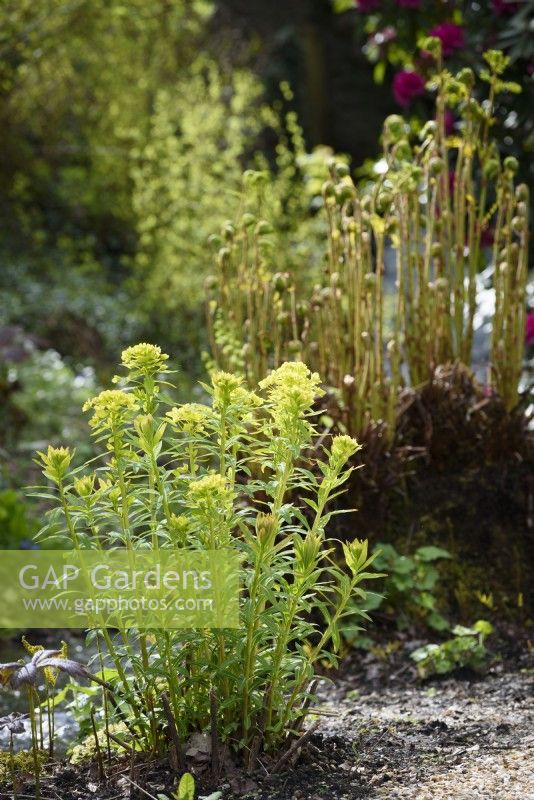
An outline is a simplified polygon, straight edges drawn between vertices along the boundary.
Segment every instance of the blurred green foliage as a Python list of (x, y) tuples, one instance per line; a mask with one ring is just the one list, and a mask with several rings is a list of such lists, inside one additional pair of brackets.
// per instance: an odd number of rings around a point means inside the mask
[(143, 322), (138, 308), (133, 304), (130, 294), (125, 286), (108, 278), (102, 268), (95, 264), (85, 268), (84, 263), (52, 249), (37, 258), (14, 257), (4, 251), (1, 256), (3, 263), (0, 273), (0, 295), (2, 299), (2, 324), (16, 326), (37, 338), (36, 345), (41, 348), (51, 348), (57, 350), (73, 364), (79, 362), (92, 364), (105, 378), (112, 367), (115, 352), (137, 338)]
[(0, 11), (0, 117), (4, 134), (2, 167), (0, 176), (6, 208), (16, 208), (19, 231), (39, 244), (51, 239), (61, 246), (63, 236), (88, 236), (87, 244), (97, 258), (110, 258), (133, 244), (131, 229), (130, 150), (146, 136), (157, 89), (174, 83), (177, 75), (196, 58), (196, 51), (212, 7), (206, 0), (162, 0), (121, 2), (117, 0), (40, 0), (7, 0)]
[(201, 47), (206, 47), (206, 34), (213, 7), (207, 0), (156, 0), (148, 4), (141, 0), (125, 3), (118, 0), (46, 0), (5, 2), (0, 9), (0, 123), (4, 132), (0, 164), (0, 220), (3, 224), (2, 255), (6, 268), (1, 277), (1, 323), (21, 325), (75, 361), (80, 358), (101, 367), (114, 362), (122, 347), (142, 334), (151, 336), (151, 321), (144, 312), (142, 290), (126, 283), (137, 246), (137, 231), (133, 200), (133, 165), (137, 162), (135, 154), (148, 145), (158, 95), (180, 82), (183, 87)]
[[(272, 244), (280, 270), (304, 265), (307, 276), (318, 268), (320, 261), (317, 256), (319, 240), (325, 236), (326, 224), (309, 212), (328, 173), (326, 163), (331, 152), (327, 147), (307, 155), (301, 131), (294, 113), (284, 111), (283, 104), (291, 101), (292, 95), (288, 85), (281, 85), (282, 99), (272, 107), (262, 102), (262, 85), (248, 70), (235, 70), (226, 74), (212, 61), (199, 58), (188, 73), (171, 90), (163, 90), (157, 95), (146, 145), (133, 151), (133, 199), (138, 245), (133, 261), (134, 275), (133, 282), (143, 310), (155, 319), (157, 310), (159, 340), (168, 341), (172, 330), (177, 343), (184, 345), (184, 334), (175, 323), (176, 318), (186, 320), (201, 304), (203, 282), (212, 267), (207, 241), (227, 220), (249, 214), (256, 219), (267, 218), (272, 229)], [(185, 341), (197, 355), (200, 343), (194, 332), (204, 337), (202, 321), (189, 325)], [(271, 154), (254, 148), (268, 140), (274, 144)], [(299, 183), (297, 178), (304, 179), (305, 191)]]
[(32, 546), (32, 540), (40, 525), (35, 516), (40, 510), (34, 506), (30, 512), (22, 492), (17, 490), (33, 482), (32, 457), (37, 447), (44, 447), (49, 441), (74, 443), (82, 457), (89, 458), (94, 452), (82, 413), (82, 404), (97, 390), (98, 385), (93, 368), (88, 366), (71, 366), (53, 349), (38, 349), (39, 340), (15, 326), (0, 327), (0, 549)]
[[(243, 208), (273, 220), (281, 268), (288, 268), (294, 258), (314, 264), (317, 223), (308, 210), (325, 176), (324, 156), (308, 157), (287, 84), (282, 87), (279, 100), (268, 106), (261, 81), (241, 63), (229, 40), (210, 23), (215, 6), (206, 0), (155, 0), (149, 4), (139, 0), (73, 0), (6, 1), (0, 9), (0, 120), (5, 135), (0, 163), (0, 217), (9, 233), (2, 242), (9, 273), (0, 279), (7, 298), (4, 321), (36, 331), (64, 355), (86, 358), (97, 364), (114, 362), (121, 348), (136, 337), (160, 341), (188, 371), (199, 373), (198, 355), (205, 341), (200, 288), (210, 266), (206, 242), (210, 233)], [(303, 192), (294, 179), (297, 171), (306, 176), (309, 192)], [(243, 172), (249, 168), (264, 176), (243, 182)], [(82, 336), (60, 334), (77, 326), (84, 331)]]
[(92, 451), (81, 409), (82, 405), (99, 388), (92, 367), (74, 367), (65, 362), (55, 350), (36, 348), (35, 339), (28, 337), (20, 328), (0, 328), (0, 447), (2, 451), (4, 467), (4, 479), (17, 478), (18, 468), (20, 464), (23, 481), (27, 476), (32, 453), (51, 440), (59, 442), (65, 441), (76, 443), (81, 452), (88, 456)]
[(10, 370), (11, 380), (17, 382), (20, 388), (14, 393), (12, 401), (17, 410), (25, 418), (24, 431), (24, 449), (29, 451), (41, 446), (52, 436), (53, 440), (75, 442), (79, 448), (88, 450), (88, 438), (85, 433), (86, 424), (81, 411), (82, 406), (87, 399), (95, 393), (97, 386), (93, 369), (89, 366), (75, 370), (65, 363), (55, 350), (35, 351), (28, 359)]
[(37, 521), (29, 519), (26, 505), (22, 496), (13, 489), (8, 488), (0, 490), (0, 549), (15, 549), (26, 545), (30, 546), (33, 538), (39, 528)]

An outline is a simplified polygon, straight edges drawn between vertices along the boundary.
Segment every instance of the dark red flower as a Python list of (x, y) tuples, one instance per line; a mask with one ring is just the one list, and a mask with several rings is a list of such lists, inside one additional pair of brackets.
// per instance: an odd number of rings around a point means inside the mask
[(421, 75), (414, 71), (403, 70), (396, 73), (394, 77), (392, 86), (395, 99), (398, 104), (404, 107), (408, 107), (415, 98), (425, 93), (425, 82)]
[(528, 345), (534, 345), (534, 312), (532, 311), (527, 314), (526, 318), (525, 335), (525, 340)]
[(416, 9), (421, 7), (421, 0), (396, 0), (397, 6), (405, 8), (412, 8)]
[(491, 5), (494, 12), (498, 15), (513, 14), (517, 12), (519, 8), (519, 3), (508, 0), (492, 0)]
[(430, 32), (431, 36), (439, 38), (442, 44), (442, 51), (444, 56), (448, 57), (456, 50), (462, 47), (465, 41), (465, 35), (462, 27), (451, 22), (446, 21), (433, 28)]
[(355, 0), (355, 3), (357, 10), (363, 13), (369, 13), (376, 10), (380, 7), (380, 0)]

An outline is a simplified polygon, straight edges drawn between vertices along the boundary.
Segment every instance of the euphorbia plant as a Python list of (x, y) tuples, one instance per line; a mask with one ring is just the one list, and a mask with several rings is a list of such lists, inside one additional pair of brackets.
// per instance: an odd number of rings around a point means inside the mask
[(333, 513), (328, 502), (338, 494), (351, 472), (348, 461), (360, 446), (349, 436), (336, 437), (315, 449), (314, 400), (322, 393), (319, 377), (302, 362), (284, 363), (261, 382), (254, 393), (246, 387), (242, 377), (218, 370), (204, 388), (211, 402), (170, 407), (167, 358), (155, 345), (139, 344), (122, 353), (126, 377), (116, 379), (121, 388), (101, 393), (85, 406), (93, 414), (90, 423), (104, 450), (98, 461), (73, 469), (71, 451), (51, 448), (41, 458), (45, 474), (57, 491), (57, 507), (51, 514), (49, 530), (73, 548), (181, 549), (191, 551), (235, 549), (241, 556), (241, 628), (149, 631), (121, 630), (115, 635), (106, 630), (94, 632), (104, 643), (114, 667), (105, 676), (113, 685), (113, 713), (138, 739), (141, 746), (156, 753), (172, 746), (180, 760), (182, 747), (194, 733), (210, 736), (214, 769), (218, 770), (220, 745), (237, 754), (250, 767), (262, 751), (277, 752), (302, 721), (312, 700), (317, 664), (335, 663), (340, 644), (339, 629), (352, 596), (366, 597), (359, 583), (372, 576), (366, 540), (343, 545), (344, 563), (334, 556), (335, 545), (325, 532)]

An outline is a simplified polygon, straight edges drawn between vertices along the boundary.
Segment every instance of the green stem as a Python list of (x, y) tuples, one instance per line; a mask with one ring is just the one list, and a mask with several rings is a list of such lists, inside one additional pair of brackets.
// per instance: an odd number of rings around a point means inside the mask
[(60, 500), (64, 514), (66, 523), (75, 549), (80, 549), (80, 544), (77, 532), (73, 521), (70, 512), (62, 481), (58, 482), (58, 488)]
[(38, 736), (35, 715), (34, 690), (33, 686), (28, 686), (28, 698), (30, 722), (31, 726), (32, 748), (35, 778), (35, 800), (40, 800), (40, 764), (38, 746)]

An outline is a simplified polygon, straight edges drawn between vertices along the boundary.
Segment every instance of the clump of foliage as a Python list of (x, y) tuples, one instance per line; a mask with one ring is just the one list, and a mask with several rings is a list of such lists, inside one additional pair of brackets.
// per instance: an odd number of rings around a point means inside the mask
[(448, 628), (448, 622), (438, 610), (435, 591), (440, 575), (436, 561), (451, 558), (450, 553), (443, 549), (432, 545), (419, 547), (411, 556), (401, 555), (392, 544), (381, 543), (376, 545), (375, 567), (385, 574), (376, 596), (375, 608), (383, 610), (394, 617), (400, 630), (412, 624), (423, 623), (436, 630), (441, 631)]
[(7, 443), (12, 450), (34, 447), (49, 438), (60, 439), (66, 437), (78, 441), (80, 445), (87, 453), (90, 447), (88, 437), (84, 437), (83, 418), (72, 403), (82, 404), (94, 392), (97, 385), (94, 372), (90, 366), (76, 370), (67, 364), (55, 350), (33, 350), (21, 363), (10, 365), (7, 374), (7, 379), (14, 387), (11, 397), (11, 414), (16, 414), (21, 421), (18, 434), (13, 440), (10, 436), (14, 431), (6, 429)]
[(236, 549), (242, 557), (241, 578), (243, 589), (240, 629), (139, 632), (124, 629), (116, 636), (106, 629), (93, 633), (112, 661), (105, 678), (112, 684), (114, 704), (106, 709), (111, 721), (126, 722), (129, 733), (142, 748), (156, 753), (173, 748), (179, 761), (182, 749), (194, 734), (209, 739), (213, 771), (218, 772), (220, 746), (253, 769), (260, 752), (277, 753), (299, 728), (313, 700), (317, 665), (335, 662), (340, 643), (340, 627), (353, 597), (365, 598), (360, 582), (373, 576), (365, 540), (343, 545), (344, 565), (339, 566), (326, 530), (334, 512), (328, 502), (337, 495), (353, 469), (346, 464), (360, 446), (345, 434), (321, 444), (322, 457), (310, 459), (316, 440), (312, 411), (315, 398), (321, 393), (319, 376), (300, 362), (285, 363), (263, 380), (255, 392), (246, 388), (242, 377), (216, 370), (205, 388), (212, 401), (208, 406), (196, 402), (170, 408), (165, 396), (169, 381), (168, 357), (156, 346), (141, 343), (124, 351), (122, 358), (127, 377), (117, 378), (120, 388), (105, 391), (85, 403), (95, 437), (105, 448), (99, 462), (73, 468), (71, 449), (51, 447), (38, 457), (54, 492), (55, 507), (42, 533), (75, 548), (182, 548), (187, 551)]
[(470, 627), (456, 625), (452, 630), (454, 637), (440, 644), (430, 644), (422, 646), (413, 652), (411, 656), (416, 665), (418, 673), (421, 678), (426, 678), (432, 675), (441, 675), (449, 673), (458, 668), (467, 667), (476, 671), (482, 670), (486, 666), (488, 655), (484, 640), (494, 631), (492, 625), (484, 620), (479, 620)]
[[(449, 552), (433, 545), (421, 546), (410, 555), (403, 555), (390, 543), (378, 543), (373, 547), (374, 565), (382, 574), (375, 590), (366, 594), (364, 610), (377, 620), (379, 616), (388, 624), (392, 623), (399, 630), (427, 628), (442, 632), (449, 629), (449, 622), (441, 613), (437, 585), (441, 576), (438, 562), (452, 557)], [(372, 648), (374, 644), (373, 638), (362, 634), (360, 625), (351, 625), (350, 618), (343, 631), (346, 642), (352, 647), (366, 650)], [(359, 612), (361, 602), (357, 598), (352, 604), (354, 611)]]
[(41, 524), (37, 512), (28, 505), (20, 489), (29, 482), (28, 453), (51, 439), (57, 440), (66, 437), (77, 442), (77, 448), (86, 458), (94, 451), (79, 407), (98, 387), (92, 367), (73, 367), (62, 358), (57, 351), (51, 349), (39, 350), (37, 337), (29, 335), (18, 326), (0, 326), (0, 452), (2, 459), (0, 466), (0, 547), (5, 549), (36, 548), (34, 538)]
[[(442, 50), (439, 38), (429, 38), (424, 46), (435, 55), (438, 67), (431, 84), (436, 93), (436, 120), (427, 122), (415, 142), (403, 118), (393, 115), (386, 119), (383, 132), (384, 170), (376, 183), (361, 190), (353, 184), (346, 164), (331, 162), (331, 177), (323, 186), (324, 210), (329, 228), (324, 280), (310, 292), (299, 290), (298, 281), (290, 274), (274, 272), (269, 223), (244, 217), (224, 227), (224, 243), (217, 253), (217, 273), (209, 283), (208, 315), (215, 363), (241, 370), (251, 385), (286, 358), (301, 358), (318, 369), (328, 385), (336, 388), (344, 425), (352, 432), (363, 431), (371, 422), (382, 425), (388, 441), (394, 437), (398, 392), (406, 382), (414, 386), (429, 379), (438, 365), (457, 359), (470, 365), (477, 303), (477, 275), (485, 259), (484, 234), (490, 225), (494, 226), (492, 257), (494, 268), (495, 311), (492, 319), (491, 384), (509, 410), (516, 406), (523, 361), (528, 231), (528, 186), (513, 183), (518, 162), (510, 156), (501, 161), (492, 132), (495, 98), (510, 86), (502, 77), (508, 61), (499, 51), (488, 51), (480, 78), (488, 84), (488, 100), (476, 99), (474, 73), (467, 68), (454, 75), (442, 67)], [(395, 252), (396, 296), (387, 295), (385, 279), (388, 241)], [(458, 136), (448, 136), (444, 116), (452, 106), (463, 120)]]
[[(0, 752), (0, 784), (7, 784), (12, 783), (13, 789), (13, 800), (17, 800), (19, 796), (17, 788), (19, 780), (25, 776), (34, 774), (35, 768), (35, 764), (32, 753), (27, 751), (22, 751), (15, 753), (11, 751), (9, 752)], [(46, 753), (39, 751), (38, 758), (41, 769), (46, 760)]]
[(145, 294), (145, 302), (159, 305), (163, 302), (172, 310), (184, 305), (184, 299), (193, 307), (202, 289), (202, 276), (205, 272), (205, 249), (208, 236), (227, 216), (228, 204), (239, 207), (243, 164), (250, 146), (262, 129), (261, 93), (261, 83), (247, 70), (224, 74), (214, 62), (200, 61), (171, 89), (162, 89), (156, 95), (148, 136), (132, 154), (133, 202), (138, 240), (134, 263), (137, 278)]
[(0, 540), (8, 547), (18, 547), (21, 542), (30, 543), (37, 526), (29, 518), (30, 509), (24, 507), (23, 498), (16, 492), (20, 486), (28, 483), (28, 454), (51, 439), (60, 440), (66, 437), (77, 442), (78, 449), (87, 457), (92, 453), (92, 447), (79, 406), (97, 389), (97, 381), (93, 367), (72, 365), (55, 350), (39, 348), (40, 341), (37, 336), (30, 336), (18, 325), (0, 327), (0, 444), (4, 457), (0, 472), (0, 517), (2, 521)]

